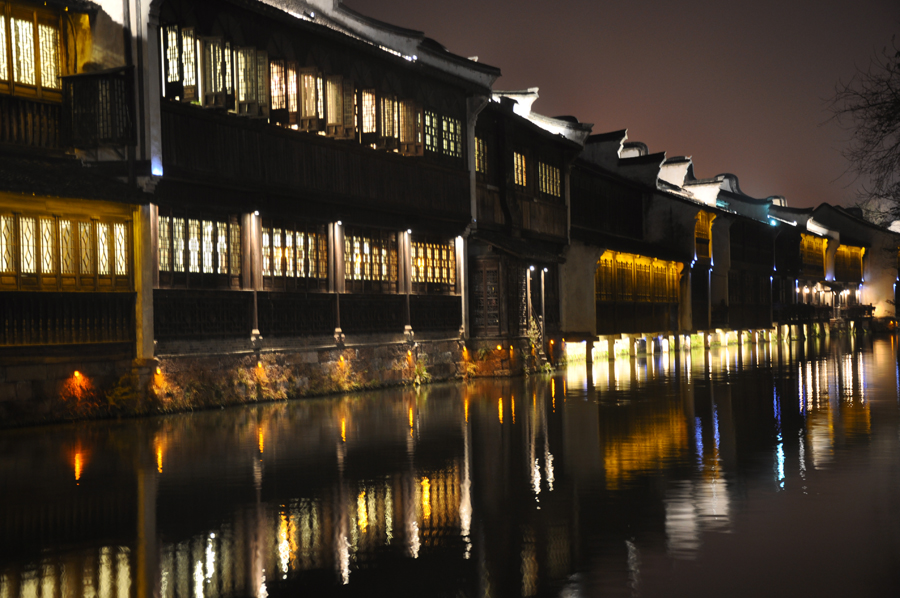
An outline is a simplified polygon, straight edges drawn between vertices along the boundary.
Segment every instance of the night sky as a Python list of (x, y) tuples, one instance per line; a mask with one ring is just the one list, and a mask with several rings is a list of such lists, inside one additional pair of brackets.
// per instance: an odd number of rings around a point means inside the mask
[(570, 115), (594, 125), (594, 134), (627, 128), (630, 140), (647, 142), (651, 152), (666, 151), (668, 156), (692, 155), (695, 173), (700, 179), (728, 171), (738, 176), (743, 191), (753, 196), (784, 195), (791, 207), (813, 206), (823, 202), (852, 206), (859, 181), (846, 174), (847, 164), (840, 152), (849, 133), (830, 121), (826, 103), (839, 79), (849, 79), (857, 66), (867, 66), (873, 53), (891, 44), (892, 34), (900, 34), (900, 1), (896, 0), (781, 0), (729, 3), (710, 0), (605, 2), (586, 0), (441, 0), (345, 0), (347, 6), (378, 20), (424, 32), (458, 55), (474, 56), (504, 72), (494, 89), (507, 90), (540, 87), (540, 97), (533, 110), (549, 116)]

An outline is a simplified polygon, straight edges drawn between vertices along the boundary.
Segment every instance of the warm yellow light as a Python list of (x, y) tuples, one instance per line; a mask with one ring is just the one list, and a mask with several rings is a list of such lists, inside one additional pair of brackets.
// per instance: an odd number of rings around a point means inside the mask
[(408, 356), (411, 356), (412, 355), (411, 350), (408, 350), (407, 353)]
[(161, 368), (159, 367), (156, 368), (156, 373), (157, 375), (161, 375)]
[(368, 515), (366, 505), (366, 493), (364, 490), (359, 493), (357, 500), (357, 510), (358, 526), (362, 532), (366, 532), (368, 523)]
[(264, 434), (263, 430), (260, 426), (258, 429), (258, 444), (259, 452), (262, 454), (264, 451)]
[(78, 370), (74, 371), (74, 377), (76, 378), (80, 378), (81, 376), (81, 374)]
[(554, 344), (554, 340), (552, 338), (549, 342), (550, 345), (553, 345)]
[(503, 425), (503, 403), (502, 398), (498, 398), (498, 415), (499, 423)]
[(514, 425), (515, 421), (515, 404), (514, 397), (511, 396), (511, 408), (512, 422)]
[(408, 417), (409, 415), (409, 427), (412, 428), (413, 426), (413, 409), (414, 408), (410, 407)]
[(157, 464), (158, 472), (161, 473), (163, 472), (163, 454), (161, 445), (157, 445)]
[(346, 442), (346, 418), (342, 418), (341, 421), (341, 437), (343, 442)]
[(342, 354), (340, 357), (340, 361), (343, 362), (344, 362), (344, 358)]
[(75, 480), (79, 481), (82, 474), (83, 464), (83, 459), (81, 451), (75, 453), (74, 460), (74, 470)]
[(430, 480), (426, 477), (423, 477), (421, 484), (422, 490), (422, 501), (423, 519), (428, 520), (431, 516), (430, 484)]
[(468, 418), (469, 404), (468, 398), (467, 396), (464, 400), (464, 412), (465, 420), (466, 424), (468, 422)]
[(502, 350), (502, 345), (497, 344), (499, 345), (497, 345), (497, 349), (498, 351)]
[(257, 367), (261, 369), (262, 367), (262, 362), (260, 361), (257, 362)]

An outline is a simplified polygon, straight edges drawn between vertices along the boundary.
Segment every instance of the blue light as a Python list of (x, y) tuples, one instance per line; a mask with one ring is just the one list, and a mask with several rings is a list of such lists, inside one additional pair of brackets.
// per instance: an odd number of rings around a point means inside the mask
[(152, 175), (157, 176), (163, 176), (163, 171), (161, 166), (155, 166), (152, 170)]
[(774, 219), (770, 219), (769, 223), (770, 223), (771, 226), (776, 226), (777, 224), (777, 223)]

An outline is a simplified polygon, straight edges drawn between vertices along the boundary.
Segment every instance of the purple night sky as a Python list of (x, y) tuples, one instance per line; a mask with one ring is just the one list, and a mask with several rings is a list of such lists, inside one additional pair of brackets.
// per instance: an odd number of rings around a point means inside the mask
[(757, 1), (737, 4), (700, 0), (677, 2), (623, 2), (523, 0), (500, 2), (488, 0), (445, 0), (437, 3), (418, 0), (346, 0), (347, 7), (387, 23), (422, 31), (460, 56), (474, 56), (504, 72), (494, 88), (504, 90), (540, 87), (540, 97), (533, 110), (549, 116), (570, 115), (594, 125), (594, 134), (627, 127), (630, 141), (644, 141), (652, 152), (693, 156), (696, 177), (705, 178), (727, 171), (739, 176), (742, 190), (755, 198), (783, 194), (791, 207), (815, 206), (822, 202), (851, 206), (859, 183), (845, 173), (847, 164), (840, 152), (849, 133), (829, 121), (826, 103), (839, 79), (849, 79), (857, 66), (867, 66), (874, 52), (890, 45), (893, 33), (900, 33), (900, 2), (893, 0)]

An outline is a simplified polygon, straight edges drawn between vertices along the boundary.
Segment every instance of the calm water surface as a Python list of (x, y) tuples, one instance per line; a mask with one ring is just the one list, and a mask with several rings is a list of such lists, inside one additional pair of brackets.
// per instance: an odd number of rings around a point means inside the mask
[(445, 596), (900, 596), (900, 416), (897, 342), (888, 338), (870, 341), (734, 347), (598, 363), (590, 373), (582, 364), (552, 377), (397, 390), (114, 423), (96, 423), (0, 432), (0, 598), (192, 598), (350, 595)]

